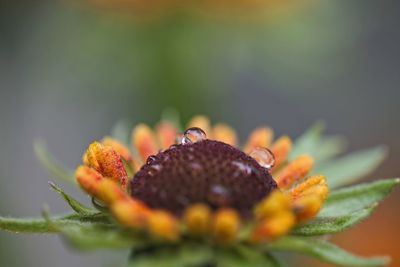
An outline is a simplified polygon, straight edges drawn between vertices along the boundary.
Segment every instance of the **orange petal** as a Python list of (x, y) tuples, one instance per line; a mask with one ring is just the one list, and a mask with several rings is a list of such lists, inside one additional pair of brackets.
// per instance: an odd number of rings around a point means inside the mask
[(195, 235), (202, 235), (208, 233), (210, 229), (211, 216), (211, 212), (210, 208), (206, 205), (202, 204), (194, 204), (186, 209), (184, 214), (183, 219), (190, 233), (194, 234)]
[(236, 133), (232, 128), (225, 124), (216, 124), (213, 129), (212, 135), (214, 140), (220, 141), (233, 146), (237, 146), (237, 137)]
[(314, 161), (310, 156), (306, 155), (302, 155), (297, 158), (291, 162), (286, 166), (276, 175), (275, 174), (275, 179), (278, 185), (278, 188), (282, 189), (286, 189), (293, 185), (296, 182), (308, 174), (308, 172), (312, 169)]
[(156, 143), (156, 139), (154, 134), (153, 132), (147, 125), (143, 124), (138, 124), (134, 129), (132, 133), (132, 143), (136, 149), (143, 162), (145, 162), (149, 156), (156, 154), (157, 154), (158, 150), (158, 147)]
[(251, 150), (258, 147), (267, 148), (269, 147), (273, 137), (273, 130), (267, 127), (262, 127), (256, 129), (252, 132), (248, 138), (248, 140), (244, 148), (244, 152), (249, 153), (251, 152)]
[(295, 200), (294, 199), (293, 205), (293, 209), (296, 215), (298, 223), (299, 222), (303, 222), (312, 218), (318, 213), (322, 206), (323, 200), (317, 195), (309, 194), (311, 195), (306, 195)]
[(288, 233), (292, 228), (295, 224), (296, 218), (292, 211), (284, 211), (279, 213), (278, 213), (271, 217), (262, 221), (261, 223), (257, 225), (253, 231), (250, 236), (250, 241), (253, 243), (258, 243), (272, 239), (277, 238)]
[(240, 225), (240, 218), (236, 211), (228, 208), (224, 208), (219, 210), (215, 213), (212, 228), (214, 238), (220, 243), (225, 244), (230, 244), (236, 240)]
[(274, 154), (275, 160), (275, 164), (272, 170), (275, 170), (281, 166), (287, 159), (292, 147), (292, 143), (291, 139), (287, 136), (283, 136), (274, 142), (271, 148), (271, 152)]
[(162, 122), (156, 126), (157, 135), (159, 142), (160, 145), (162, 149), (166, 149), (170, 147), (172, 145), (176, 143), (177, 134), (178, 134), (176, 127), (172, 124), (168, 122)]
[(97, 191), (95, 195), (95, 197), (107, 205), (110, 205), (118, 201), (125, 200), (129, 199), (130, 197), (115, 181), (108, 179), (104, 179), (99, 182)]
[(102, 144), (106, 146), (110, 146), (123, 158), (127, 161), (129, 162), (132, 160), (132, 156), (128, 148), (127, 148), (121, 143), (117, 140), (113, 138), (109, 137), (105, 137), (102, 141)]
[(203, 130), (206, 134), (208, 139), (212, 139), (212, 133), (209, 119), (205, 116), (199, 115), (194, 117), (193, 117), (188, 124), (187, 128), (196, 127), (197, 127)]
[(327, 196), (329, 190), (327, 184), (326, 179), (324, 176), (320, 175), (316, 175), (308, 178), (299, 184), (289, 192), (289, 195), (294, 199), (298, 198), (305, 195), (314, 194), (319, 196), (324, 200)]
[(159, 210), (160, 211), (153, 211), (150, 215), (148, 224), (148, 228), (149, 232), (155, 236), (166, 240), (173, 241), (178, 240), (179, 236), (179, 226), (178, 222), (174, 216), (167, 212)]
[(132, 199), (128, 200), (115, 202), (111, 207), (111, 211), (118, 222), (123, 225), (129, 227), (136, 229), (138, 228), (142, 228), (146, 225), (151, 212), (151, 210), (140, 202)]
[(76, 169), (75, 176), (76, 178), (78, 183), (83, 190), (89, 194), (89, 195), (94, 196), (96, 195), (98, 191), (99, 183), (103, 180), (104, 180), (103, 176), (98, 172), (95, 170), (87, 166), (80, 166)]

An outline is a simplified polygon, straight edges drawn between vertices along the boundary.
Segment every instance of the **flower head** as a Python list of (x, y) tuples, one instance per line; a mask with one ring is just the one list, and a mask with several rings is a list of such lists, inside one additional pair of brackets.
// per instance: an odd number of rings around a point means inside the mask
[[(208, 119), (202, 116), (196, 116), (189, 123), (188, 128), (181, 136), (176, 144), (178, 130), (168, 122), (159, 123), (155, 131), (143, 124), (138, 125), (132, 132), (132, 142), (137, 156), (135, 160), (118, 141), (107, 138), (101, 143), (96, 142), (90, 145), (84, 156), (84, 165), (78, 168), (76, 174), (78, 183), (89, 194), (109, 207), (117, 221), (129, 228), (140, 228), (158, 237), (174, 241), (180, 236), (192, 233), (205, 236), (217, 242), (228, 243), (238, 241), (238, 234), (243, 227), (250, 228), (247, 235), (240, 237), (248, 242), (262, 242), (279, 237), (289, 232), (296, 224), (313, 218), (319, 211), (328, 193), (328, 188), (325, 177), (321, 175), (307, 177), (313, 165), (313, 158), (303, 154), (293, 160), (287, 160), (293, 142), (286, 136), (280, 137), (274, 143), (272, 130), (267, 127), (259, 127), (251, 133), (242, 151), (238, 145), (235, 131), (225, 124), (218, 124), (212, 127)], [(127, 184), (128, 177), (123, 165), (123, 160), (129, 159), (134, 170), (138, 165), (131, 162), (140, 162), (141, 166)]]

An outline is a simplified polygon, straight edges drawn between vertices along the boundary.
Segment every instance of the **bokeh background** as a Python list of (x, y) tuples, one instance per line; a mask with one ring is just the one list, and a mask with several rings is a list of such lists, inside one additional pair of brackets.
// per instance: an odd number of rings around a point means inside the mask
[[(0, 214), (12, 216), (38, 216), (44, 203), (48, 203), (53, 213), (69, 210), (47, 184), (49, 178), (34, 156), (32, 143), (37, 138), (43, 138), (56, 158), (71, 168), (75, 167), (88, 143), (109, 133), (116, 121), (126, 119), (132, 124), (139, 122), (155, 123), (166, 108), (176, 108), (183, 121), (198, 113), (210, 116), (213, 121), (225, 121), (235, 126), (243, 140), (251, 129), (261, 124), (272, 125), (278, 134), (287, 133), (295, 138), (317, 120), (325, 120), (328, 133), (343, 134), (349, 139), (349, 151), (384, 143), (390, 147), (390, 156), (380, 168), (367, 179), (400, 176), (400, 125), (399, 121), (400, 77), (400, 19), (398, 2), (365, 0), (309, 1), (282, 7), (269, 6), (266, 13), (254, 15), (244, 8), (239, 12), (226, 9), (198, 12), (194, 15), (181, 11), (175, 14), (147, 14), (122, 8), (118, 10), (70, 1), (2, 1), (0, 6)], [(19, 235), (0, 232), (0, 266), (110, 266), (126, 258), (126, 252), (112, 253), (81, 253), (71, 250), (55, 236)], [(357, 227), (335, 237), (335, 243), (361, 255), (390, 254), (393, 258), (393, 266), (400, 266), (400, 218), (399, 209), (400, 193), (397, 189), (371, 218)], [(87, 201), (83, 196), (67, 185), (62, 186), (80, 200)], [(311, 261), (303, 266), (327, 266)]]

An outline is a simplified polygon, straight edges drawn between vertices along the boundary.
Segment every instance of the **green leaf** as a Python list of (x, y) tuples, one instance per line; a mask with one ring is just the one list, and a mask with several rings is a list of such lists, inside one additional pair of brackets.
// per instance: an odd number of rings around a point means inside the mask
[(383, 266), (388, 264), (390, 260), (388, 257), (372, 257), (366, 258), (354, 255), (341, 249), (334, 245), (325, 241), (313, 239), (309, 239), (296, 237), (286, 237), (278, 240), (268, 245), (268, 248), (274, 251), (294, 252), (307, 255), (318, 259), (322, 261), (342, 266), (364, 267), (373, 266)]
[(52, 217), (51, 221), (54, 225), (49, 224), (49, 221), (43, 218), (14, 218), (0, 217), (0, 229), (16, 233), (55, 233), (60, 231), (53, 225), (64, 226), (84, 226), (88, 224), (105, 224), (106, 220), (103, 216), (96, 215), (88, 216), (79, 216), (76, 214), (71, 214), (69, 215)]
[(400, 183), (400, 179), (389, 179), (381, 180), (371, 183), (367, 183), (341, 189), (335, 191), (330, 193), (321, 211), (319, 212), (318, 217), (334, 217), (338, 216), (349, 215), (356, 211), (370, 207), (384, 199), (393, 189), (396, 186)]
[(318, 122), (311, 127), (301, 136), (295, 141), (293, 148), (289, 156), (289, 160), (292, 160), (303, 154), (306, 154), (313, 155), (313, 153), (318, 147), (321, 138), (321, 134), (324, 128), (324, 124), (322, 122)]
[(387, 151), (386, 147), (382, 146), (378, 146), (373, 148), (352, 153), (343, 157), (329, 161), (318, 166), (314, 169), (313, 173), (323, 174), (327, 177), (329, 188), (335, 188), (352, 183), (362, 178), (373, 171), (383, 160), (387, 156)]
[(62, 196), (62, 197), (68, 204), (73, 210), (79, 214), (86, 215), (92, 215), (98, 213), (97, 210), (92, 209), (85, 206), (76, 200), (71, 197), (67, 194), (59, 187), (52, 182), (49, 182), (49, 184), (54, 191), (55, 191)]
[(336, 217), (319, 217), (311, 221), (306, 224), (301, 225), (295, 228), (292, 232), (292, 234), (297, 235), (310, 236), (332, 234), (341, 232), (360, 222), (371, 215), (375, 208), (375, 206), (369, 208), (360, 210), (355, 212), (348, 215)]
[(315, 161), (316, 166), (321, 163), (343, 152), (346, 147), (346, 142), (344, 138), (340, 136), (329, 136), (325, 137), (321, 135), (324, 129), (324, 125), (321, 122), (314, 125), (295, 141), (293, 148), (289, 156), (289, 160), (292, 160), (299, 156), (303, 154), (307, 154), (313, 157)]
[(174, 245), (174, 244), (162, 246), (149, 247), (149, 248), (140, 251), (135, 251), (132, 255), (128, 266), (135, 267), (177, 267), (200, 266), (209, 263), (212, 259), (213, 253), (209, 244), (203, 243), (186, 242), (182, 241), (182, 243)]
[(220, 248), (216, 248), (216, 262), (218, 267), (240, 267), (244, 266), (265, 267), (280, 267), (282, 266), (276, 258), (272, 254), (264, 252), (255, 247), (251, 247), (243, 245), (238, 245), (234, 247)]
[(50, 174), (50, 175), (58, 178), (64, 181), (71, 183), (76, 184), (75, 177), (55, 160), (54, 158), (49, 152), (44, 142), (40, 140), (36, 140), (34, 143), (34, 150), (36, 155), (40, 162), (44, 167)]

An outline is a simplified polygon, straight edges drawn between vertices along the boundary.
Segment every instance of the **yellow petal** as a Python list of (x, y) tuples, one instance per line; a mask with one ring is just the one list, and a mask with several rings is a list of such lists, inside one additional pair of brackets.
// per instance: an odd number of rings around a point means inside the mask
[(257, 205), (255, 209), (255, 215), (256, 219), (260, 220), (269, 217), (273, 216), (273, 215), (290, 209), (290, 202), (289, 197), (279, 190), (274, 190), (270, 195), (265, 198), (258, 204)]
[(216, 124), (213, 129), (212, 134), (214, 140), (220, 141), (233, 146), (237, 146), (237, 137), (236, 133), (232, 128), (225, 124), (223, 124), (219, 123), (221, 124)]
[(267, 148), (270, 146), (273, 136), (273, 130), (267, 127), (262, 127), (256, 129), (252, 132), (248, 138), (248, 140), (244, 148), (244, 152), (246, 153), (250, 153), (253, 149), (258, 147)]
[(187, 227), (189, 232), (195, 235), (203, 235), (209, 232), (210, 230), (211, 215), (211, 211), (209, 207), (207, 205), (201, 204), (196, 204), (187, 208), (184, 214), (183, 218), (184, 222)]
[(197, 127), (203, 130), (206, 134), (208, 139), (212, 139), (213, 138), (211, 130), (211, 126), (209, 119), (205, 116), (200, 115), (193, 117), (189, 122), (186, 128)]
[(179, 226), (178, 222), (174, 216), (169, 213), (164, 211), (158, 210), (159, 211), (154, 211), (150, 214), (149, 219), (148, 226), (149, 232), (155, 236), (166, 240), (173, 241), (178, 240), (179, 236)]
[(239, 216), (235, 210), (227, 208), (224, 208), (217, 211), (214, 216), (213, 223), (212, 227), (213, 235), (217, 242), (224, 244), (230, 244), (236, 240), (240, 225), (240, 220)]
[(287, 159), (292, 147), (292, 143), (291, 139), (287, 136), (283, 136), (274, 142), (271, 148), (271, 152), (274, 154), (275, 160), (275, 164), (272, 170), (275, 170), (281, 166)]
[(150, 209), (140, 202), (131, 199), (124, 201), (118, 201), (114, 203), (111, 207), (111, 211), (117, 221), (121, 224), (128, 227), (136, 229), (138, 228), (142, 228), (146, 225), (149, 218), (151, 212)]
[(121, 188), (115, 181), (108, 179), (104, 179), (99, 182), (97, 191), (95, 197), (107, 205), (110, 205), (118, 201), (126, 200), (130, 198), (130, 196), (123, 190)]
[(134, 129), (132, 133), (132, 143), (136, 149), (142, 161), (145, 162), (149, 156), (157, 154), (158, 150), (158, 147), (156, 143), (156, 139), (154, 134), (153, 132), (147, 125), (143, 124), (138, 124)]
[(162, 149), (166, 149), (170, 147), (172, 145), (176, 143), (177, 134), (178, 134), (176, 127), (172, 124), (168, 122), (162, 122), (156, 126), (157, 135), (159, 142), (160, 146)]
[(307, 155), (303, 155), (298, 157), (287, 165), (276, 175), (275, 174), (275, 179), (280, 189), (286, 189), (288, 188), (308, 174), (308, 172), (313, 168), (314, 161), (311, 157)]

